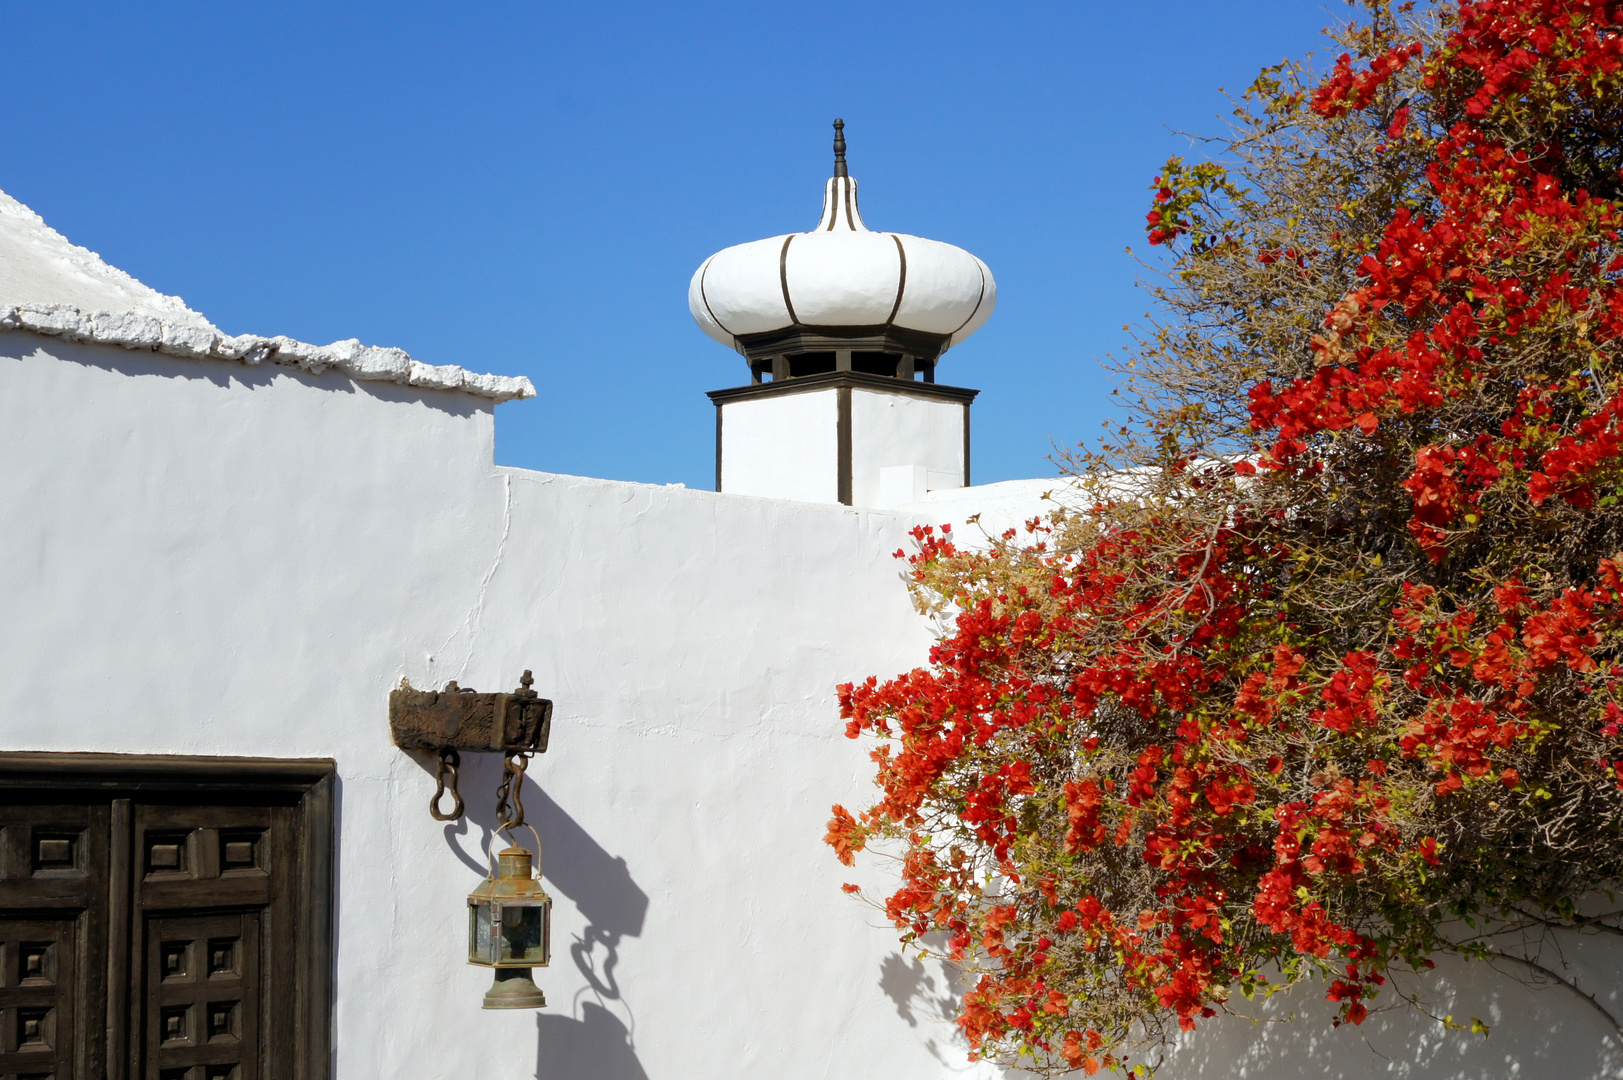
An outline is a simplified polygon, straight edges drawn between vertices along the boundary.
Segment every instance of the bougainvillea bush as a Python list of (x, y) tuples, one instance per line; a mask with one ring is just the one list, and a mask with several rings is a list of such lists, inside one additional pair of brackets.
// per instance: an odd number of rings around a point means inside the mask
[(848, 735), (873, 739), (879, 799), (858, 814), (836, 806), (827, 839), (844, 862), (868, 846), (900, 857), (901, 885), (881, 903), (910, 945), (948, 957), (967, 979), (958, 1022), (976, 1054), (1044, 1072), (1147, 1067), (1166, 1038), (1304, 979), (1323, 988), (1343, 1024), (1411, 998), (1439, 952), (1494, 956), (1507, 928), (1613, 927), (1592, 905), (1623, 868), (1623, 512), (1623, 372), (1623, 3), (1499, 0), (1425, 9), (1362, 3), (1318, 77), (1291, 63), (1267, 70), (1241, 99), (1218, 161), (1169, 163), (1155, 183), (1148, 240), (1168, 252), (1158, 318), (1122, 365), (1132, 420), (1102, 449), (1074, 460), (1085, 499), (986, 545), (925, 529), (908, 559), (917, 601), (946, 627), (926, 669), (840, 688)]

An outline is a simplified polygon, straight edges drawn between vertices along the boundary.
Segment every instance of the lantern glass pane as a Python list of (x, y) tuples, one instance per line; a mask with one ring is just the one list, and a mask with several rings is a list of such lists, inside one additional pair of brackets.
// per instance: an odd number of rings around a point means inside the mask
[(503, 936), (502, 957), (504, 961), (540, 964), (546, 961), (542, 930), (543, 914), (541, 906), (519, 905), (504, 905), (502, 913), (503, 923)]
[(470, 904), (470, 921), (469, 960), (478, 963), (489, 964), (493, 962), (492, 921), (490, 904)]

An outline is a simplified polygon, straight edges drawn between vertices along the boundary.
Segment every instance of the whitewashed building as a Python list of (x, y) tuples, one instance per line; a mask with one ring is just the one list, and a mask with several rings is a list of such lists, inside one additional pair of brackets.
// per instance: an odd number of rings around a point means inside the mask
[[(870, 774), (864, 748), (841, 737), (833, 686), (923, 664), (930, 639), (891, 558), (913, 526), (985, 513), (1011, 523), (1038, 511), (1052, 479), (970, 487), (968, 392), (933, 381), (940, 355), (990, 315), (996, 288), (984, 263), (946, 244), (866, 229), (841, 155), (817, 229), (721, 251), (696, 273), (689, 296), (701, 328), (746, 357), (751, 382), (712, 394), (718, 416), (718, 493), (548, 474), (493, 464), (494, 404), (533, 395), (529, 381), (422, 364), (398, 350), (223, 334), (203, 317), (72, 245), (15, 200), (0, 200), (0, 1076), (178, 1080), (743, 1077), (938, 1080), (975, 1073), (945, 1017), (955, 992), (948, 973), (900, 953), (890, 927), (839, 890), (850, 876), (819, 842), (831, 802), (863, 803)], [(1615, 1077), (1623, 1074), (1618, 1032), (1567, 988), (1533, 989), (1484, 969), (1444, 968), (1430, 991), (1455, 1017), (1488, 1020), (1492, 1038), (1445, 1032), (1409, 1013), (1377, 1014), (1360, 1029), (1331, 1030), (1311, 993), (1283, 1005), (1306, 1018), (1292, 1025), (1209, 1024), (1167, 1064), (1163, 1077)], [(553, 962), (535, 976), (549, 1003), (538, 1011), (481, 1009), (491, 972), (466, 964), (466, 896), (486, 873), (502, 756), (462, 753), (463, 818), (431, 819), (436, 755), (393, 744), (389, 695), (402, 684), (511, 692), (526, 669), (555, 708), (549, 749), (532, 760), (524, 791), (553, 899)], [(1623, 955), (1610, 940), (1584, 939), (1567, 953), (1570, 977), (1616, 1015)], [(854, 879), (883, 887), (883, 865)]]

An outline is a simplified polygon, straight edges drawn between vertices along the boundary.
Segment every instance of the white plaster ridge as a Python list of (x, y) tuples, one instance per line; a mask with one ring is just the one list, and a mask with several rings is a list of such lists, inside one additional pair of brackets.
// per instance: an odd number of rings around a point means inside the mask
[(72, 244), (26, 206), (0, 191), (0, 331), (23, 330), (88, 343), (115, 345), (191, 359), (230, 360), (252, 365), (268, 361), (318, 373), (331, 368), (357, 380), (385, 381), (430, 389), (456, 390), (497, 401), (535, 397), (534, 385), (527, 378), (475, 373), (454, 365), (420, 364), (401, 349), (366, 346), (354, 338), (320, 347), (283, 336), (226, 335), (177, 297), (161, 294), (102, 260), (96, 253)]

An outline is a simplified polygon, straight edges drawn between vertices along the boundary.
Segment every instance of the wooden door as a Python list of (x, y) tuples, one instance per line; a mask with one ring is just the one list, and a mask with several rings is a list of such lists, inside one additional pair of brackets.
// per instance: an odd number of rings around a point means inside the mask
[(300, 1080), (330, 1076), (332, 763), (233, 759), (126, 758), (109, 755), (0, 755), (0, 1080)]

